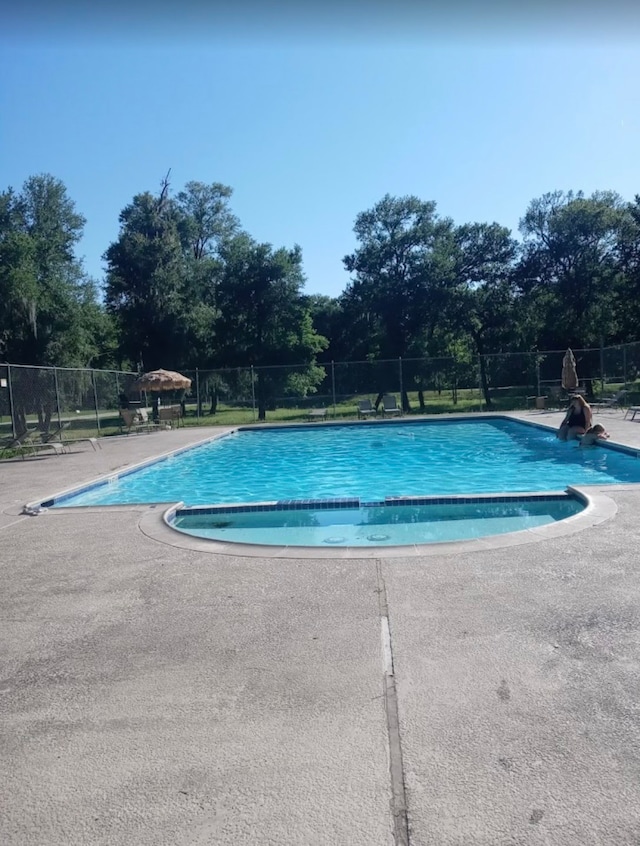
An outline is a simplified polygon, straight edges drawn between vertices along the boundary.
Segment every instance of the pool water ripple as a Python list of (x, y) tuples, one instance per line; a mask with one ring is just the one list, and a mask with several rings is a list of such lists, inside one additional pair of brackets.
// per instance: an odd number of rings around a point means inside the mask
[(130, 474), (112, 483), (55, 503), (60, 506), (181, 501), (191, 505), (288, 499), (317, 499), (355, 496), (365, 501), (378, 501), (390, 496), (422, 496), (446, 494), (563, 490), (569, 485), (604, 485), (640, 481), (640, 462), (632, 456), (601, 447), (581, 449), (577, 442), (560, 443), (552, 432), (507, 419), (493, 418), (484, 420), (365, 424), (354, 426), (315, 426), (240, 431), (184, 452)]

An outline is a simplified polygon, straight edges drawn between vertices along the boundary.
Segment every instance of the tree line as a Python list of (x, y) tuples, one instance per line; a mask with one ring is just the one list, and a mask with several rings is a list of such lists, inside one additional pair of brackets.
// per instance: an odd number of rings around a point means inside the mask
[(119, 237), (105, 249), (105, 279), (90, 279), (74, 252), (86, 224), (60, 179), (46, 174), (29, 177), (19, 192), (9, 188), (0, 194), (0, 359), (19, 364), (145, 370), (166, 366), (178, 369), (273, 368), (258, 379), (257, 398), (261, 417), (273, 391), (312, 392), (323, 376), (321, 362), (405, 358), (455, 357), (461, 361), (480, 354), (586, 347), (640, 340), (640, 195), (629, 203), (613, 192), (551, 192), (531, 201), (520, 222), (520, 239), (499, 223), (457, 223), (438, 215), (435, 202), (388, 195), (355, 218), (355, 249), (342, 260), (349, 279), (339, 297), (306, 294), (301, 247), (275, 247), (251, 238), (231, 210), (231, 187), (192, 181), (174, 194), (167, 174), (157, 190), (136, 194), (119, 215)]

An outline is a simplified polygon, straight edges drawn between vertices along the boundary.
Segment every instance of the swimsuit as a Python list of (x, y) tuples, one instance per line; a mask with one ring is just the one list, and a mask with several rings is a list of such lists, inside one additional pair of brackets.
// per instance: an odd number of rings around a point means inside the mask
[(572, 411), (567, 421), (567, 425), (570, 427), (577, 427), (586, 428), (586, 417), (585, 412), (583, 408), (578, 412)]

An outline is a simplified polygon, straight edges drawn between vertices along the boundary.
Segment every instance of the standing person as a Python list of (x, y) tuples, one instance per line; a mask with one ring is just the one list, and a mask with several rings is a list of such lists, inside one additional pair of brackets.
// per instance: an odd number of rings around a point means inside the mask
[(592, 413), (590, 407), (584, 398), (580, 395), (576, 395), (572, 397), (566, 415), (557, 432), (557, 438), (564, 441), (576, 439), (578, 435), (582, 435), (592, 426)]

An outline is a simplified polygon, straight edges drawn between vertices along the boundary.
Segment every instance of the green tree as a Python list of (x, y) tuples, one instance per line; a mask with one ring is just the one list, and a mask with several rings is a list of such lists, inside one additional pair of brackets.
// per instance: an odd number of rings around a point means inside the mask
[(172, 362), (182, 367), (202, 366), (212, 362), (215, 344), (214, 326), (217, 313), (216, 292), (223, 265), (219, 248), (238, 231), (238, 222), (228, 205), (232, 189), (218, 183), (210, 185), (191, 180), (174, 198), (170, 196), (169, 174), (157, 196), (147, 192), (137, 195), (121, 213), (119, 238), (104, 253), (107, 262), (106, 305), (118, 324), (122, 357), (147, 370)]
[(619, 235), (620, 284), (616, 291), (616, 312), (618, 316), (619, 331), (615, 341), (635, 341), (640, 340), (640, 195), (636, 195), (634, 202), (627, 205), (622, 226)]
[(395, 357), (406, 355), (423, 324), (431, 279), (429, 272), (435, 241), (445, 224), (437, 221), (434, 202), (424, 202), (413, 196), (397, 198), (387, 195), (372, 208), (357, 215), (354, 229), (359, 245), (356, 251), (343, 259), (345, 267), (354, 277), (348, 285), (343, 299), (348, 308), (350, 300), (369, 314), (370, 329), (374, 331), (377, 346), (381, 355)]
[(304, 299), (305, 308), (309, 311), (312, 321), (313, 327), (318, 334), (326, 338), (328, 342), (328, 347), (318, 354), (318, 360), (325, 362), (343, 360), (346, 356), (345, 349), (351, 349), (351, 343), (345, 343), (345, 339), (352, 332), (352, 325), (346, 321), (340, 298), (336, 298), (324, 295), (306, 295)]
[(182, 219), (180, 228), (183, 241), (189, 247), (194, 259), (198, 260), (215, 255), (222, 244), (234, 236), (239, 231), (239, 222), (229, 208), (229, 200), (233, 192), (230, 187), (217, 183), (209, 185), (196, 181), (190, 181), (176, 196), (177, 205), (182, 214)]
[[(274, 250), (270, 244), (256, 243), (245, 233), (233, 239), (221, 249), (224, 266), (218, 288), (218, 316), (215, 323), (217, 365), (221, 367), (255, 367), (256, 371), (256, 390), (259, 420), (265, 420), (268, 406), (278, 394), (313, 392), (325, 374), (316, 364), (316, 356), (326, 345), (326, 339), (316, 333), (301, 290), (304, 283), (301, 248)], [(299, 365), (294, 373), (291, 365)]]
[(557, 191), (532, 201), (519, 227), (523, 235), (523, 254), (518, 273), (519, 284), (525, 297), (524, 305), (537, 320), (540, 347), (550, 349), (561, 349), (570, 346), (575, 349), (599, 345), (601, 340), (617, 336), (619, 313), (615, 309), (616, 293), (620, 285), (619, 237), (625, 214), (625, 207), (620, 197), (613, 192), (596, 192), (587, 198), (582, 192), (563, 192)]
[(82, 236), (84, 218), (77, 213), (63, 183), (49, 174), (27, 178), (20, 195), (9, 189), (0, 195), (0, 354), (9, 361), (22, 364), (72, 366), (82, 364), (94, 351), (94, 341), (86, 325), (86, 311), (97, 307), (95, 287), (84, 273), (81, 262), (75, 257), (74, 248)]
[(178, 226), (184, 257), (185, 315), (186, 347), (182, 365), (190, 368), (208, 366), (213, 359), (215, 350), (215, 337), (213, 329), (217, 313), (216, 293), (222, 270), (220, 248), (239, 232), (239, 222), (228, 206), (233, 189), (219, 183), (209, 185), (196, 181), (190, 181), (176, 196), (176, 206), (179, 216)]
[(105, 300), (108, 311), (114, 316), (119, 329), (121, 355), (142, 369), (149, 370), (183, 361), (187, 342), (185, 263), (179, 231), (180, 214), (169, 196), (169, 184), (165, 179), (158, 197), (146, 192), (135, 196), (130, 204), (120, 214), (120, 231), (118, 239), (110, 245), (104, 255), (107, 265)]
[(471, 338), (480, 362), (480, 376), (486, 405), (490, 408), (492, 404), (486, 354), (506, 351), (513, 348), (517, 333), (515, 314), (516, 292), (512, 277), (513, 263), (517, 254), (517, 243), (511, 236), (510, 230), (497, 224), (475, 223), (458, 226), (454, 231), (456, 291), (455, 326)]
[[(73, 251), (82, 234), (85, 219), (77, 213), (63, 183), (48, 173), (27, 178), (19, 195), (10, 189), (0, 194), (0, 356), (12, 363), (28, 365), (84, 366), (97, 354), (99, 340), (93, 330), (103, 316), (94, 283), (87, 278)], [(35, 368), (20, 370), (20, 385), (13, 391), (15, 424), (19, 430), (26, 428), (27, 414), (37, 413), (41, 428), (46, 431), (55, 408), (55, 393), (52, 372)]]
[[(422, 201), (414, 196), (395, 198), (387, 195), (371, 209), (357, 216), (354, 229), (359, 245), (355, 252), (343, 259), (345, 267), (353, 276), (341, 300), (342, 308), (353, 324), (356, 356), (387, 358), (421, 356), (427, 352), (430, 340), (449, 305), (451, 288), (456, 282), (451, 273), (450, 244), (452, 225), (450, 220), (437, 218), (435, 203)], [(409, 409), (406, 390), (402, 399), (404, 410)], [(389, 388), (385, 385), (380, 385), (380, 393)]]

